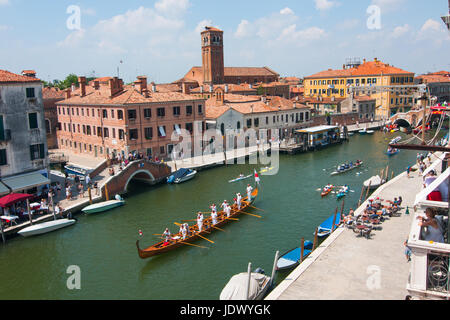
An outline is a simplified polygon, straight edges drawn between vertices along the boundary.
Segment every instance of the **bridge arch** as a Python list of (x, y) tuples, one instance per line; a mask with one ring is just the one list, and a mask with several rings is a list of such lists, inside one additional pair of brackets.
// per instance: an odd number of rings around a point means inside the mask
[(147, 182), (152, 184), (156, 182), (156, 180), (152, 173), (149, 170), (141, 169), (132, 173), (128, 178), (125, 184), (124, 188), (124, 192), (126, 192), (128, 188), (129, 183), (134, 179)]

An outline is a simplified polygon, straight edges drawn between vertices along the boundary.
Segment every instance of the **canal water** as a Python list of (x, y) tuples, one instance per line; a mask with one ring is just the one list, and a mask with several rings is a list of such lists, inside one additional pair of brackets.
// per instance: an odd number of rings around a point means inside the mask
[[(222, 228), (227, 232), (216, 231), (207, 237), (215, 244), (202, 240), (194, 243), (209, 249), (186, 246), (163, 255), (143, 260), (138, 257), (135, 241), (139, 238), (143, 249), (159, 240), (152, 234), (161, 234), (167, 226), (174, 232), (178, 232), (178, 227), (173, 223), (188, 219), (194, 219), (196, 211), (206, 211), (213, 202), (218, 206), (225, 198), (230, 202), (237, 191), (245, 194), (246, 183), (254, 183), (254, 178), (235, 183), (227, 183), (241, 173), (249, 174), (262, 167), (250, 164), (225, 166), (199, 172), (194, 180), (178, 185), (162, 185), (150, 187), (136, 183), (132, 185), (124, 206), (115, 210), (90, 216), (82, 214), (77, 216), (78, 223), (71, 227), (48, 234), (31, 238), (13, 238), (4, 245), (0, 245), (0, 299), (218, 299), (221, 291), (232, 275), (247, 271), (247, 264), (252, 261), (253, 269), (261, 266), (269, 275), (272, 269), (275, 251), (282, 253), (301, 244), (299, 239), (312, 240), (315, 228), (333, 213), (336, 207), (342, 208), (334, 193), (321, 199), (319, 188), (329, 183), (336, 185), (348, 184), (352, 192), (345, 199), (345, 211), (355, 207), (361, 194), (362, 182), (388, 166), (396, 175), (406, 170), (408, 165), (415, 163), (417, 152), (403, 150), (397, 155), (389, 157), (385, 154), (388, 142), (401, 133), (387, 134), (377, 132), (373, 135), (354, 135), (349, 142), (319, 151), (290, 156), (280, 155), (279, 173), (271, 176), (261, 176), (261, 187), (259, 196), (254, 205), (264, 211), (253, 209), (248, 212), (264, 217), (260, 219), (249, 215), (241, 215), (240, 220), (232, 222)], [(364, 160), (364, 167), (336, 176), (329, 176), (335, 166), (348, 160)], [(66, 283), (71, 274), (67, 273), (68, 267), (74, 265), (80, 268), (81, 289), (69, 290)], [(276, 274), (276, 284), (284, 279), (289, 272)], [(138, 230), (143, 230), (143, 236), (139, 237)]]

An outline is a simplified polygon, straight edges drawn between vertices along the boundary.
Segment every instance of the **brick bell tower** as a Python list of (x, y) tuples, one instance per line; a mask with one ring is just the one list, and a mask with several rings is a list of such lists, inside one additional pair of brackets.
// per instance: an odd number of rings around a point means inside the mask
[(205, 31), (201, 32), (202, 46), (202, 57), (203, 79), (204, 84), (220, 84), (224, 83), (224, 64), (223, 41), (223, 31), (216, 28), (210, 27), (205, 27)]

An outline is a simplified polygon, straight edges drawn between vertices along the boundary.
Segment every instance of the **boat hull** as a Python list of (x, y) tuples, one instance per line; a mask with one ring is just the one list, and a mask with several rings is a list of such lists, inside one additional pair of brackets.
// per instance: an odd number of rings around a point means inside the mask
[(23, 229), (18, 232), (21, 236), (28, 237), (43, 234), (57, 230), (62, 228), (67, 227), (76, 223), (76, 220), (70, 219), (58, 219), (60, 220), (56, 220), (42, 223), (31, 226)]
[[(283, 254), (278, 260), (276, 266), (276, 270), (282, 271), (283, 270), (291, 269), (297, 266), (300, 262), (301, 248), (297, 247), (290, 250)], [(305, 243), (303, 255), (303, 259), (307, 258), (310, 254), (312, 252), (312, 248), (313, 244), (309, 241), (306, 241)]]
[(109, 201), (108, 201), (96, 204), (90, 205), (82, 209), (82, 212), (89, 214), (98, 213), (110, 210), (118, 207), (124, 205), (125, 201), (121, 200), (111, 200)]
[(346, 172), (347, 172), (362, 166), (363, 164), (363, 162), (359, 163), (361, 164), (355, 165), (353, 167), (339, 171), (335, 171), (330, 174), (332, 176), (345, 173)]
[(193, 172), (181, 178), (176, 179), (175, 178), (174, 183), (177, 184), (193, 179), (197, 173), (198, 172), (194, 170)]
[[(189, 243), (197, 240), (202, 238), (198, 235), (205, 236), (210, 235), (210, 232), (217, 230), (210, 226), (211, 221), (211, 217), (209, 217), (204, 220), (203, 224), (204, 228), (199, 234), (197, 225), (190, 226), (189, 231), (192, 235), (187, 237), (185, 240), (181, 240), (181, 234), (177, 234), (173, 235), (174, 237), (178, 236), (180, 238), (166, 246), (163, 246), (163, 241), (156, 244), (145, 249), (140, 249), (139, 240), (136, 241), (137, 248), (139, 257), (143, 259), (158, 255), (169, 252), (182, 246), (187, 246), (183, 243)], [(229, 218), (236, 218), (241, 215), (241, 212), (253, 204), (257, 197), (259, 189), (255, 188), (252, 193), (252, 200), (247, 204), (247, 196), (242, 200), (243, 202), (240, 211), (237, 211), (237, 207), (233, 204), (231, 207), (232, 211)], [(218, 213), (218, 222), (213, 227), (220, 227), (228, 223), (233, 220), (226, 218), (226, 214), (222, 211)]]

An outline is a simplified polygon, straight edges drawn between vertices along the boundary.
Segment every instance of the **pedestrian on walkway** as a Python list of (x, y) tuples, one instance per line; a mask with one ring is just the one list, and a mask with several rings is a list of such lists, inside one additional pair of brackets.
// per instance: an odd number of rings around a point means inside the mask
[(81, 184), (81, 180), (80, 183), (78, 185), (78, 190), (79, 194), (78, 196), (79, 198), (83, 198), (84, 196), (84, 188), (82, 182)]

